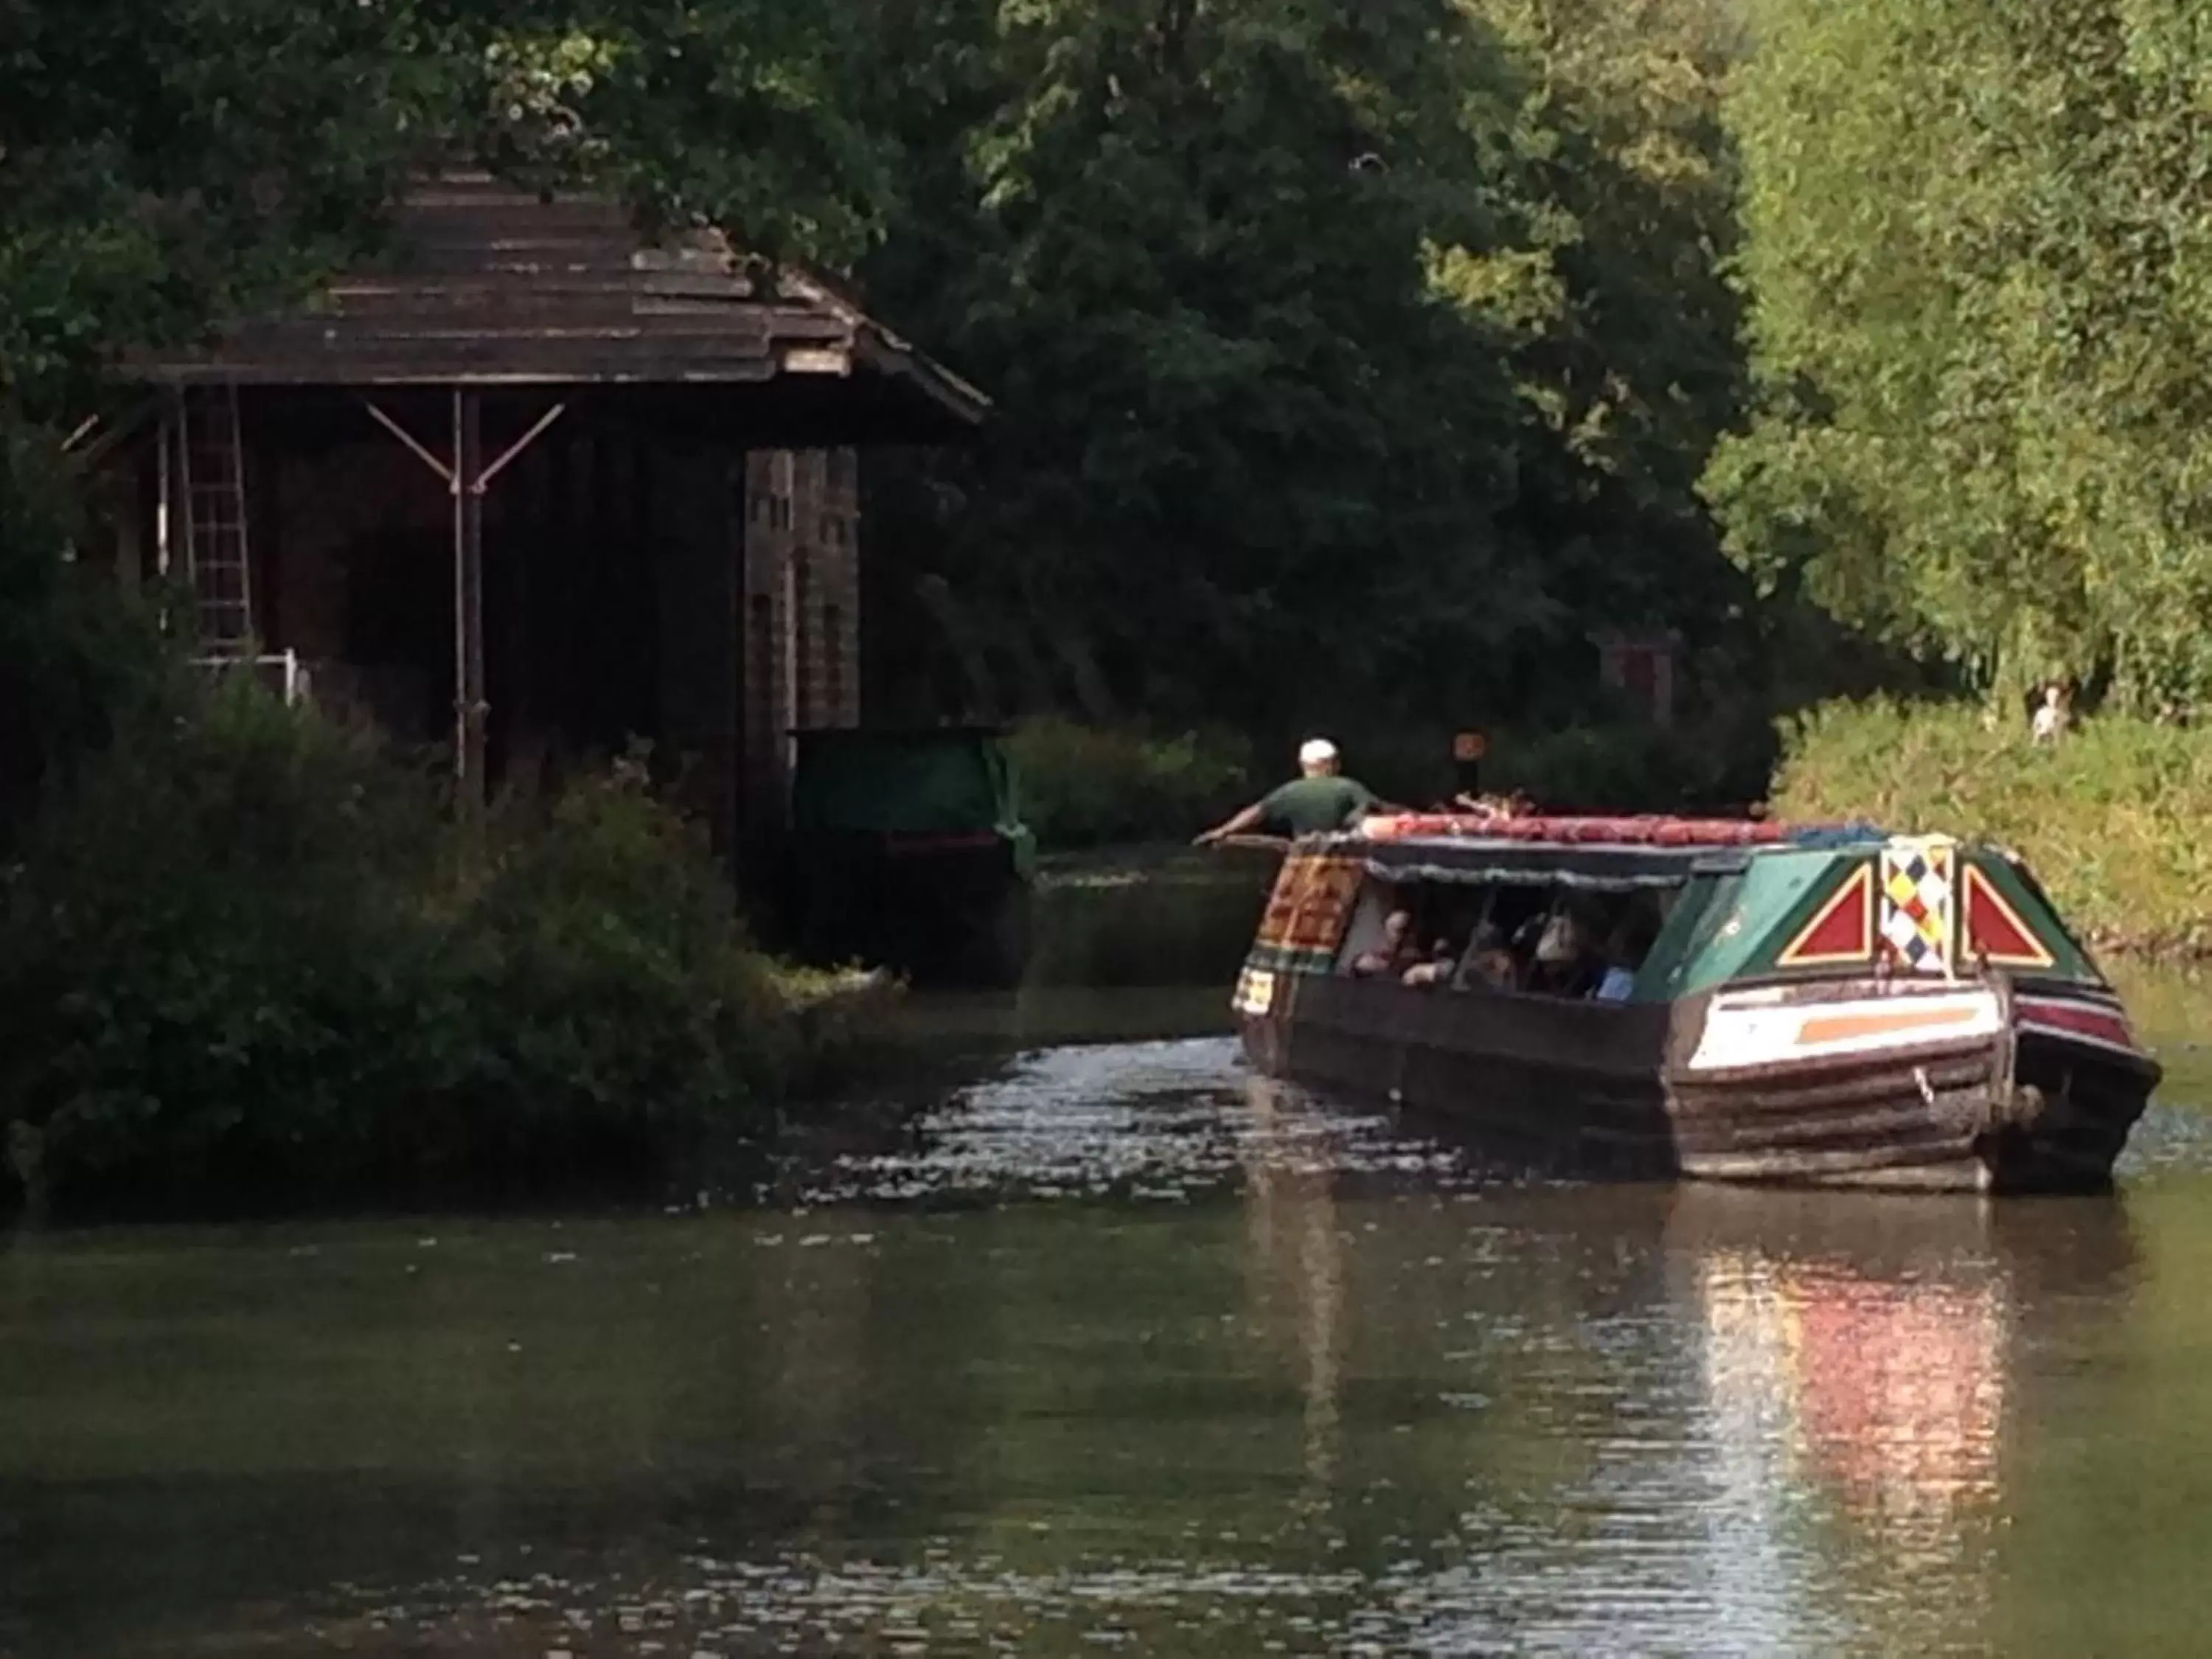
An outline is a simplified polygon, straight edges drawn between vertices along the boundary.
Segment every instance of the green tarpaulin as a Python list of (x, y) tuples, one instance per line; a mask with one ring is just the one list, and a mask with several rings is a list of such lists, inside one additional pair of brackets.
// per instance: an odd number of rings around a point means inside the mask
[(1019, 821), (1012, 773), (994, 732), (956, 729), (914, 732), (828, 732), (801, 733), (793, 793), (793, 827), (799, 831), (860, 831), (906, 836), (1011, 831)]

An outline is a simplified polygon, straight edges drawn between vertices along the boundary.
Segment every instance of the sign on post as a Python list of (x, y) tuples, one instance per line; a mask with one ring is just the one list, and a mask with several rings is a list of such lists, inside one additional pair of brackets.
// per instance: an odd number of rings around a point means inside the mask
[(1486, 753), (1486, 736), (1481, 731), (1463, 730), (1455, 733), (1453, 741), (1456, 793), (1470, 796), (1480, 795), (1480, 764)]

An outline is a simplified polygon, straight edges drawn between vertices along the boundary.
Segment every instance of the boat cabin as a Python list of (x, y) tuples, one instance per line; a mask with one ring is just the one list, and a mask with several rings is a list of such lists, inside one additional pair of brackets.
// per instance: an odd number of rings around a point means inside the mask
[[(2103, 977), (2025, 867), (1997, 849), (1962, 846), (1946, 838), (1891, 838), (1866, 825), (1789, 827), (1761, 823), (1655, 818), (1475, 820), (1413, 816), (1372, 820), (1358, 834), (1310, 839), (1287, 857), (1248, 965), (1248, 974), (1392, 977), (1408, 988), (1498, 991), (1662, 1003), (1727, 982), (1833, 975), (1839, 969), (1947, 975), (1992, 966), (2039, 978), (2102, 987)], [(1255, 1000), (1248, 984), (1239, 1010)]]

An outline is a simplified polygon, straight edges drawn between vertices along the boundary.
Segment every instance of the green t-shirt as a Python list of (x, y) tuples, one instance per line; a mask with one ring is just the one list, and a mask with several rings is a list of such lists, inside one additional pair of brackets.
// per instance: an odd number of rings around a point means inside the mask
[(1261, 802), (1266, 827), (1273, 831), (1293, 836), (1340, 830), (1377, 804), (1376, 799), (1362, 784), (1341, 775), (1303, 776), (1275, 789)]

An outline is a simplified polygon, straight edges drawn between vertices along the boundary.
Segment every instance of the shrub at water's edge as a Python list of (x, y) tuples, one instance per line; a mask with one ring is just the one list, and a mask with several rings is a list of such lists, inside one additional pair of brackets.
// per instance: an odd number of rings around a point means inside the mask
[(2075, 929), (2107, 949), (2202, 956), (2212, 951), (2212, 848), (2201, 827), (2212, 820), (2212, 734), (2116, 716), (2085, 720), (2054, 746), (2032, 744), (2023, 720), (1995, 721), (1978, 706), (1878, 701), (1823, 705), (1789, 723), (1772, 797), (1778, 813), (1799, 820), (1864, 817), (1895, 831), (1939, 831), (1990, 839), (2025, 856)]
[(716, 1141), (771, 1129), (823, 1021), (815, 986), (793, 987), (747, 939), (727, 882), (690, 827), (649, 798), (641, 766), (620, 765), (550, 799), (504, 801), (479, 831), (453, 825), (434, 775), (392, 758), (373, 737), (282, 706), (242, 681), (211, 692), (186, 685), (125, 715), (114, 742), (48, 794), (0, 881), (0, 1205), (14, 1186), (35, 1188), (55, 1214), (253, 1212), (308, 1204), (535, 1200), (572, 1191), (647, 1190), (696, 1164)]
[[(1293, 775), (1292, 753), (1258, 758), (1249, 740), (1220, 732), (1186, 732), (1167, 739), (1128, 728), (1088, 726), (1058, 717), (1040, 717), (1018, 725), (1008, 743), (1019, 776), (1023, 814), (1048, 851), (1182, 841)], [(1765, 725), (1712, 719), (1669, 732), (1641, 720), (1614, 718), (1564, 730), (1493, 731), (1480, 780), (1486, 789), (1523, 792), (1549, 811), (1698, 811), (1740, 805), (1760, 793), (1772, 751)], [(1443, 804), (1457, 787), (1452, 757), (1454, 727), (1395, 726), (1376, 728), (1356, 723), (1335, 733), (1350, 772), (1387, 799), (1420, 808)]]
[[(1558, 729), (1508, 726), (1491, 731), (1479, 781), (1485, 792), (1523, 794), (1542, 811), (1563, 814), (1652, 811), (1699, 812), (1735, 808), (1762, 793), (1771, 757), (1763, 726), (1747, 730), (1745, 721), (1710, 719), (1672, 728), (1659, 728), (1644, 720), (1613, 716)], [(1387, 799), (1417, 808), (1443, 803), (1456, 790), (1450, 728), (1352, 734), (1347, 743), (1364, 781)]]
[(1045, 848), (1060, 849), (1183, 839), (1244, 803), (1253, 790), (1255, 775), (1249, 744), (1220, 732), (1187, 732), (1164, 738), (1127, 728), (1087, 726), (1052, 715), (1024, 720), (1007, 741), (1018, 780), (1021, 813)]

